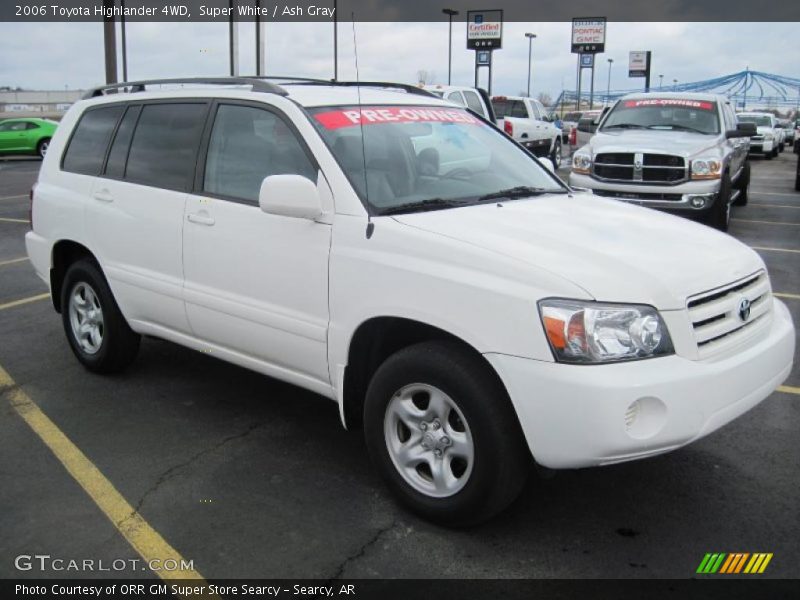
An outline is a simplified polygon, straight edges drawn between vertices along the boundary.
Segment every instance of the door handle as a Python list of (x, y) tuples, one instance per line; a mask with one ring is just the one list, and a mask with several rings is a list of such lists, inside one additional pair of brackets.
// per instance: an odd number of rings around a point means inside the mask
[(110, 192), (106, 189), (102, 189), (94, 192), (93, 197), (97, 200), (103, 202), (109, 203), (113, 202), (113, 197)]
[(207, 214), (199, 213), (189, 213), (187, 216), (187, 220), (193, 223), (208, 226), (213, 226), (215, 223), (215, 219)]

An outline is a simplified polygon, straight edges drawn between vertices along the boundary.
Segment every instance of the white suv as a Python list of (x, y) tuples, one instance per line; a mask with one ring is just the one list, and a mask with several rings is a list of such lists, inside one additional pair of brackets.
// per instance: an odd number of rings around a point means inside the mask
[(427, 518), (458, 524), (477, 522), (505, 508), (523, 487), (532, 457), (547, 468), (572, 468), (611, 464), (668, 452), (706, 435), (760, 403), (789, 375), (796, 340), (789, 312), (773, 295), (764, 263), (754, 251), (729, 236), (670, 215), (574, 192), (501, 131), (466, 111), (419, 90), (343, 84), (223, 79), (172, 90), (149, 91), (152, 82), (127, 83), (129, 94), (102, 87), (70, 109), (53, 139), (32, 197), (32, 229), (25, 238), (35, 271), (48, 283), (73, 353), (89, 371), (119, 372), (135, 358), (142, 334), (162, 338), (309, 389), (336, 402), (346, 427), (362, 427), (372, 459), (400, 499)]

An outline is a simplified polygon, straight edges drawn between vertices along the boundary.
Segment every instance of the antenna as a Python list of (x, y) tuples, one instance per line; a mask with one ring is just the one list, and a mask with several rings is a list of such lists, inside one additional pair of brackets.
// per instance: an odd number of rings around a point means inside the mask
[(366, 206), (368, 220), (366, 232), (366, 238), (371, 239), (374, 229), (374, 224), (371, 219), (371, 205), (369, 201), (368, 182), (365, 140), (360, 87), (360, 83), (357, 44), (354, 12), (351, 12), (351, 16), (354, 46), (355, 63), (359, 119), (362, 144), (362, 151), (364, 174), (365, 196), (367, 201)]

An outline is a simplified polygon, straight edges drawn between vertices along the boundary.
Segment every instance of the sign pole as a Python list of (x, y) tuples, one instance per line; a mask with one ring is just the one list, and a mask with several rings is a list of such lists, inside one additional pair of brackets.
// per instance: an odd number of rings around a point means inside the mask
[(594, 109), (593, 108), (594, 85), (594, 75), (595, 73), (594, 60), (592, 61), (591, 72), (590, 95), (590, 110)]
[(577, 56), (577, 64), (576, 87), (576, 103), (575, 110), (578, 111), (580, 110), (581, 93), (581, 77), (582, 71), (580, 53)]
[[(117, 67), (116, 44), (116, 38), (115, 19), (112, 15), (111, 17), (104, 17), (104, 47), (106, 84), (118, 83)], [(114, 7), (114, 0), (104, 0), (103, 3), (107, 15)]]
[(647, 51), (646, 56), (645, 82), (645, 92), (648, 93), (650, 92), (651, 62), (651, 51)]

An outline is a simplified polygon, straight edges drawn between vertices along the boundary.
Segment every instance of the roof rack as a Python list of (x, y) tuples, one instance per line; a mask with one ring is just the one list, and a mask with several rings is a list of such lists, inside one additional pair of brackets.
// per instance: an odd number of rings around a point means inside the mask
[(391, 82), (367, 81), (355, 81), (327, 80), (300, 78), (277, 78), (294, 82), (298, 85), (314, 85), (314, 84), (345, 87), (370, 87), (396, 89), (404, 90), (406, 93), (441, 99), (431, 92), (414, 85)]
[(89, 90), (83, 95), (81, 99), (89, 99), (129, 88), (128, 93), (144, 92), (147, 86), (152, 85), (178, 84), (223, 85), (246, 85), (251, 86), (253, 92), (272, 93), (284, 96), (289, 95), (282, 87), (261, 78), (245, 77), (198, 77), (194, 78), (182, 78), (158, 79), (115, 83), (97, 87)]

